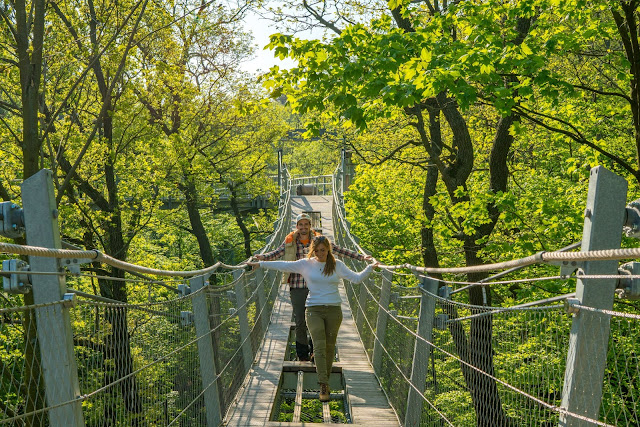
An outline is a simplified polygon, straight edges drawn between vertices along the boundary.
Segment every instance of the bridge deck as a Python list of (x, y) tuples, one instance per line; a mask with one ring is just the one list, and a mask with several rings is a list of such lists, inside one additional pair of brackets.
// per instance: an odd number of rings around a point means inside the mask
[[(270, 325), (254, 366), (235, 402), (229, 410), (226, 420), (226, 426), (303, 426), (311, 423), (276, 422), (269, 420), (277, 394), (280, 377), (286, 364), (288, 371), (294, 363), (285, 361), (292, 315), (292, 310), (286, 285), (281, 285), (275, 302)], [(368, 361), (357, 332), (344, 290), (341, 288), (343, 303), (343, 321), (338, 337), (337, 343), (339, 359), (333, 366), (341, 368), (350, 407), (350, 413), (353, 425), (399, 426), (397, 418), (387, 401)], [(323, 234), (333, 239), (331, 196), (301, 196), (292, 198), (293, 217), (303, 211), (321, 212)], [(305, 370), (313, 369), (309, 362), (300, 362), (299, 365), (309, 365)]]

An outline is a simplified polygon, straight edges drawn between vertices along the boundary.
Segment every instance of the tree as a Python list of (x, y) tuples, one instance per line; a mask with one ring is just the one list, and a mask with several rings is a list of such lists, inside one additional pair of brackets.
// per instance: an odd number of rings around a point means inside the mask
[[(506, 191), (508, 174), (507, 157), (514, 138), (509, 130), (517, 117), (507, 112), (497, 123), (488, 160), (488, 187), (485, 191), (492, 195), (479, 204), (473, 202), (469, 187), (469, 179), (477, 160), (468, 123), (460, 107), (468, 107), (471, 99), (465, 91), (475, 83), (469, 75), (439, 72), (440, 68), (456, 67), (453, 61), (431, 65), (432, 60), (446, 56), (445, 61), (460, 53), (465, 46), (459, 37), (470, 25), (446, 6), (441, 9), (437, 1), (414, 6), (397, 2), (385, 14), (369, 24), (353, 24), (338, 29), (333, 23), (327, 26), (339, 35), (326, 42), (298, 40), (286, 35), (273, 35), (271, 46), (278, 55), (298, 59), (299, 66), (289, 71), (273, 71), (271, 85), (284, 88), (293, 99), (292, 106), (297, 112), (328, 111), (331, 104), (341, 118), (348, 120), (363, 131), (375, 120), (405, 114), (415, 129), (414, 138), (389, 147), (390, 158), (399, 151), (413, 145), (422, 146), (428, 160), (423, 197), (423, 208), (426, 220), (422, 235), (423, 258), (426, 266), (438, 266), (438, 257), (431, 225), (435, 211), (431, 203), (441, 178), (452, 205), (459, 208), (451, 224), (458, 230), (455, 236), (462, 244), (466, 265), (471, 266), (483, 263), (480, 254), (500, 215), (500, 209), (495, 197)], [(468, 341), (463, 330), (451, 327), (459, 355), (466, 361), (486, 372), (493, 373), (491, 342), (491, 316), (483, 316), (473, 321)], [(507, 424), (494, 381), (486, 376), (463, 367), (465, 378), (470, 387), (479, 425)], [(519, 46), (530, 30), (532, 17), (515, 10), (510, 20), (498, 21), (505, 36), (504, 43)], [(491, 303), (480, 288), (470, 288), (470, 300), (472, 304), (482, 305)], [(469, 207), (479, 208), (487, 213), (469, 218)], [(470, 273), (467, 280), (478, 282), (485, 274)], [(514, 82), (508, 77), (499, 79), (504, 87)], [(309, 14), (317, 17), (322, 14), (317, 10)], [(415, 69), (421, 72), (417, 78)]]

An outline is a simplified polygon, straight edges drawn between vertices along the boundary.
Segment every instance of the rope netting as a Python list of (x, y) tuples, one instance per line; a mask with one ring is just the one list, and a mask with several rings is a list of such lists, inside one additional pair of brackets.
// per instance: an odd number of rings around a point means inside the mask
[[(0, 303), (0, 370), (2, 381), (0, 388), (0, 426), (50, 425), (50, 413), (56, 409), (80, 405), (85, 425), (204, 425), (208, 423), (205, 400), (208, 391), (216, 389), (220, 418), (224, 415), (243, 382), (266, 332), (280, 280), (276, 274), (245, 270), (242, 265), (230, 266), (219, 263), (207, 268), (193, 271), (169, 271), (143, 267), (121, 262), (96, 251), (61, 250), (6, 244), (2, 243), (0, 250), (9, 253), (66, 259), (97, 260), (132, 273), (134, 278), (123, 278), (132, 304), (97, 295), (96, 281), (113, 278), (91, 274), (28, 272), (35, 275), (43, 274), (66, 275), (69, 289), (77, 298), (43, 304), (21, 305), (19, 296), (4, 296)], [(58, 385), (70, 383), (67, 378), (48, 377), (46, 386), (40, 354), (49, 337), (59, 337), (57, 329), (60, 315), (68, 317), (72, 331), (72, 343), (79, 387), (76, 398), (51, 404), (46, 396), (59, 394)], [(263, 251), (276, 248), (288, 231), (290, 215), (290, 192), (288, 184), (281, 195), (278, 219)], [(200, 279), (205, 283), (201, 288), (177, 297), (175, 289), (155, 279), (139, 279), (138, 273)], [(202, 376), (202, 354), (199, 348), (204, 342), (213, 348), (214, 377), (207, 383)], [(204, 331), (195, 324), (206, 324)], [(234, 275), (222, 269), (236, 270)], [(186, 287), (192, 282), (183, 280)]]
[[(561, 304), (567, 295), (516, 307), (494, 307), (470, 305), (430, 293), (419, 285), (425, 274), (440, 273), (453, 274), (519, 268), (535, 264), (572, 261), (640, 258), (640, 248), (587, 252), (544, 252), (515, 261), (468, 268), (432, 269), (407, 265), (389, 266), (360, 285), (345, 283), (345, 289), (362, 342), (390, 403), (404, 424), (414, 415), (412, 398), (419, 400), (419, 425), (550, 425), (574, 419), (597, 425), (640, 425), (640, 364), (637, 334), (640, 315), (591, 308), (572, 302)], [(180, 297), (152, 279), (124, 278), (130, 288), (146, 292), (146, 302), (123, 303), (96, 295), (95, 281), (106, 277), (87, 274), (66, 274), (77, 300), (20, 307), (13, 298), (5, 298), (0, 306), (0, 334), (3, 350), (0, 359), (0, 425), (48, 425), (48, 412), (64, 405), (80, 404), (86, 425), (206, 425), (206, 395), (215, 388), (222, 415), (230, 406), (244, 380), (264, 336), (279, 283), (276, 274), (220, 264), (194, 271), (168, 271), (126, 264), (95, 251), (60, 250), (0, 244), (0, 251), (47, 257), (97, 260), (127, 271), (143, 274), (210, 279), (202, 288)], [(566, 366), (570, 353), (572, 316), (589, 316), (594, 333), (608, 337), (608, 343), (599, 417), (592, 419), (582, 413), (566, 411), (562, 401)], [(48, 405), (39, 354), (43, 337), (54, 336), (55, 318), (63, 313), (70, 317), (80, 390), (76, 399)], [(334, 234), (338, 245), (364, 253), (346, 223), (339, 173), (332, 179)], [(279, 219), (262, 252), (276, 248), (290, 229), (292, 185), (289, 180), (280, 200)], [(513, 283), (563, 281), (577, 277), (545, 276), (531, 278), (482, 282), (440, 281), (448, 285), (462, 285), (449, 296), (471, 287)], [(203, 380), (200, 344), (210, 342), (215, 349), (213, 381)], [(420, 331), (421, 314), (426, 304), (434, 308), (430, 332)], [(207, 329), (196, 331), (196, 319), (202, 306), (206, 307)], [(580, 370), (598, 375), (598, 366), (587, 358)], [(298, 415), (301, 421), (315, 422), (317, 417), (311, 413)], [(365, 267), (360, 261), (345, 260), (356, 271)], [(610, 276), (580, 276), (583, 281)], [(238, 271), (233, 276), (222, 269)], [(587, 346), (579, 351), (593, 351)]]
[[(403, 424), (432, 426), (521, 425), (556, 425), (561, 422), (584, 422), (590, 425), (640, 425), (640, 375), (638, 330), (640, 315), (590, 308), (573, 303), (558, 304), (572, 294), (514, 307), (475, 306), (443, 298), (420, 287), (420, 282), (429, 272), (454, 274), (519, 268), (541, 263), (571, 260), (605, 260), (639, 257), (640, 248), (607, 251), (573, 252), (560, 251), (540, 253), (520, 260), (468, 268), (431, 269), (408, 265), (390, 266), (361, 284), (344, 283), (361, 339), (383, 389)], [(593, 419), (579, 412), (568, 412), (562, 402), (573, 316), (593, 315), (590, 324), (594, 335), (609, 336), (599, 417)], [(522, 283), (547, 283), (579, 278), (583, 280), (618, 277), (601, 275), (574, 277), (554, 276), (482, 282), (438, 281), (442, 285), (464, 285), (449, 294), (476, 286)], [(334, 205), (334, 228), (338, 245), (357, 250), (362, 250), (348, 229), (339, 194)], [(423, 305), (434, 307), (432, 326), (427, 334), (420, 334), (419, 318)], [(587, 357), (577, 369), (598, 381), (598, 365)], [(359, 261), (345, 260), (352, 269), (361, 270), (365, 265)], [(411, 390), (420, 409), (415, 416), (410, 396)], [(597, 349), (587, 343), (580, 351), (594, 353)], [(416, 383), (412, 378), (421, 369), (422, 374)], [(590, 389), (585, 395), (585, 400), (592, 398)], [(577, 313), (567, 314), (568, 305)], [(402, 273), (403, 268), (412, 271), (410, 275)]]

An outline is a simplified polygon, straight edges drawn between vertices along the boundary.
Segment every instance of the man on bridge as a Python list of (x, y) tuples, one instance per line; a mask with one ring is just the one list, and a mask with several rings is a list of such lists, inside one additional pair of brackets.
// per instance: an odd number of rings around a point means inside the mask
[[(296, 354), (299, 361), (310, 361), (310, 346), (305, 319), (305, 304), (309, 291), (303, 277), (297, 273), (284, 273), (282, 283), (289, 283), (290, 295), (295, 321), (296, 343)], [(285, 237), (284, 241), (278, 248), (271, 252), (255, 255), (254, 258), (260, 261), (274, 260), (282, 257), (287, 261), (294, 261), (307, 257), (310, 241), (318, 234), (311, 229), (311, 219), (309, 215), (302, 213), (296, 216), (296, 229)], [(345, 248), (340, 247), (332, 243), (332, 253), (363, 261), (370, 261), (374, 258), (369, 255), (363, 255)]]

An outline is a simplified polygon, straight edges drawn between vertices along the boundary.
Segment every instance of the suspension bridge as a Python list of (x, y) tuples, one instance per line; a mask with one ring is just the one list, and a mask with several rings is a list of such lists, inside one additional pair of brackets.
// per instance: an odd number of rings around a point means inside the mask
[[(626, 201), (626, 181), (603, 168), (593, 169), (586, 204), (584, 236), (578, 252), (577, 245), (502, 263), (470, 267), (428, 268), (406, 264), (386, 267), (361, 284), (343, 283), (344, 321), (339, 334), (329, 402), (319, 402), (312, 363), (294, 361), (291, 308), (279, 273), (219, 263), (197, 271), (174, 271), (125, 263), (98, 251), (61, 248), (51, 174), (44, 170), (23, 182), (22, 210), (15, 204), (3, 203), (1, 228), (5, 236), (16, 237), (24, 224), (27, 245), (0, 243), (0, 252), (28, 256), (28, 262), (17, 259), (3, 261), (3, 298), (0, 307), (0, 425), (103, 426), (305, 425), (309, 423), (403, 426), (640, 425), (640, 370), (638, 328), (640, 315), (612, 311), (614, 294), (630, 299), (640, 298), (640, 266), (632, 261), (620, 267), (618, 261), (640, 258), (640, 248), (619, 249), (623, 228), (633, 235), (640, 227), (640, 210)], [(362, 252), (346, 221), (342, 195), (348, 179), (342, 167), (332, 176), (296, 181), (282, 171), (278, 219), (262, 253), (276, 248), (290, 230), (292, 216), (303, 211), (311, 214), (313, 225), (343, 247)], [(465, 288), (520, 283), (540, 286), (553, 281), (576, 281), (575, 293), (509, 307), (476, 306), (465, 303)], [(105, 278), (81, 268), (83, 264), (101, 262), (136, 275), (124, 278), (129, 294), (145, 295), (146, 302), (128, 303), (99, 296), (94, 283)], [(463, 274), (473, 271), (498, 272), (480, 283), (433, 279), (432, 274)], [(312, 182), (319, 190), (313, 195), (295, 195), (297, 187)], [(507, 279), (508, 274), (529, 269), (538, 275), (521, 279)], [(24, 306), (16, 295), (32, 293), (33, 303)], [(364, 268), (362, 261), (344, 260), (354, 271)], [(540, 276), (541, 266), (551, 266), (557, 275)]]

